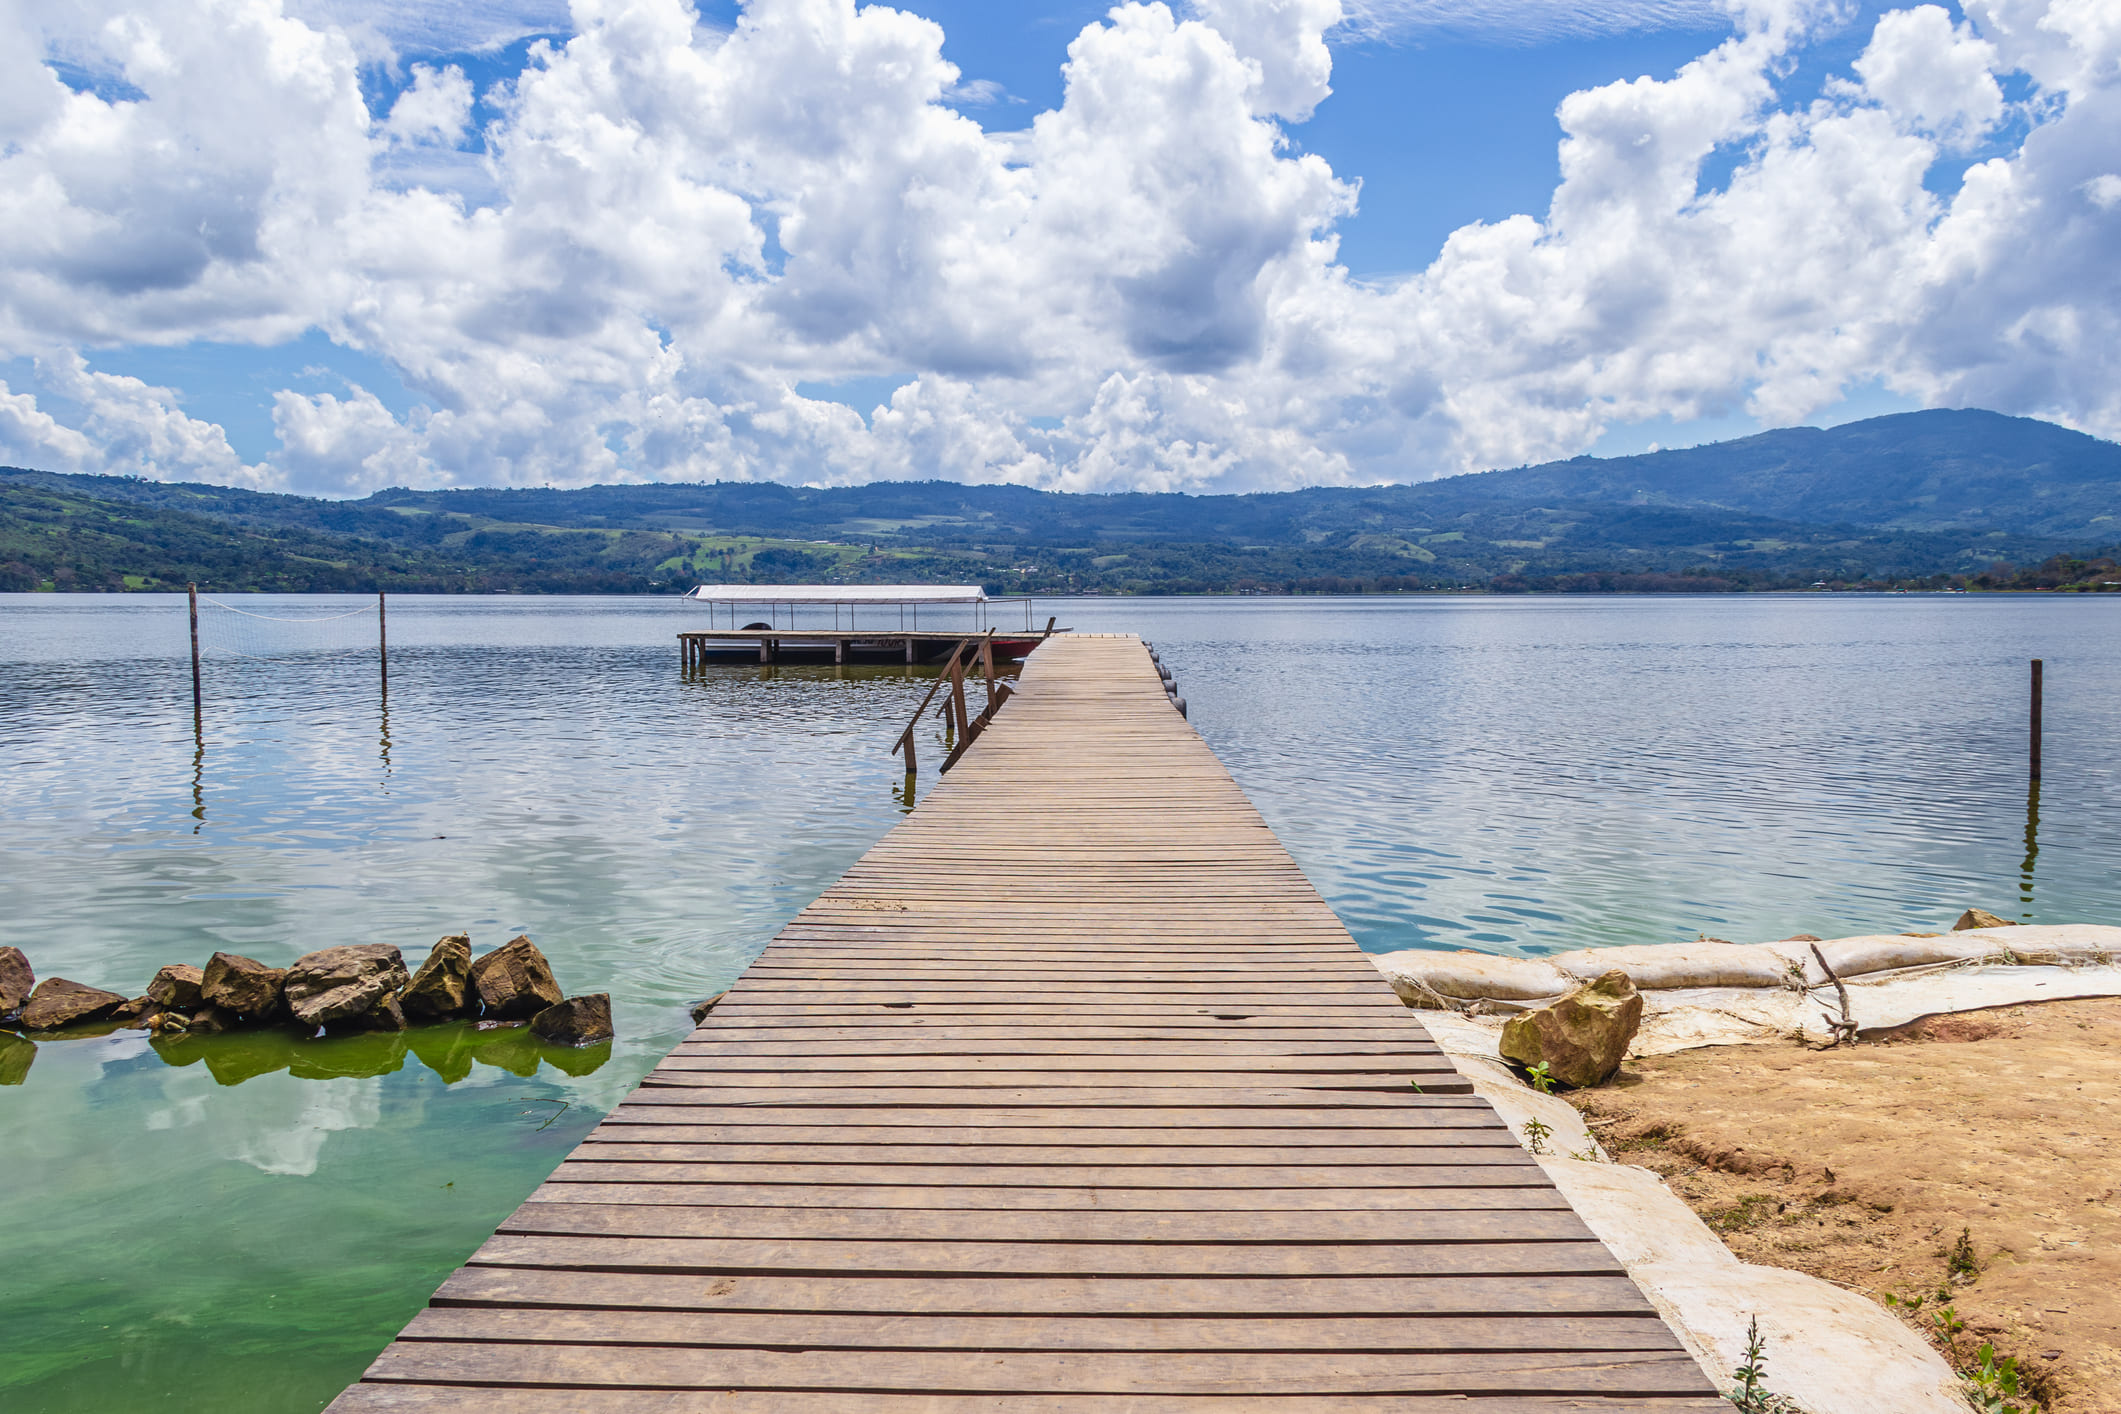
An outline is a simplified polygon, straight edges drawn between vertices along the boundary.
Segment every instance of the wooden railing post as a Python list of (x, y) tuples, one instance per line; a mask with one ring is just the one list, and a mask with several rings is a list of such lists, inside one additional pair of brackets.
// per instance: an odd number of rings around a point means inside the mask
[[(895, 744), (894, 752), (903, 751), (906, 757), (908, 773), (913, 774), (915, 758), (914, 735), (936, 693), (947, 679), (947, 673), (940, 673), (933, 682)], [(952, 650), (951, 662), (953, 666), (972, 640), (966, 639), (959, 642)]]

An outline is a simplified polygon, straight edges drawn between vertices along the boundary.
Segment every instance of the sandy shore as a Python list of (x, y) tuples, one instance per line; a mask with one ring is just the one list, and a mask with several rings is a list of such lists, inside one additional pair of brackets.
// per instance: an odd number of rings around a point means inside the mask
[[(1610, 1085), (1570, 1096), (1617, 1162), (1653, 1169), (1718, 1232), (1742, 1261), (1800, 1271), (1874, 1297), (1924, 1298), (1910, 1319), (1922, 1326), (1946, 1302), (1967, 1327), (1957, 1338), (1959, 1364), (1984, 1340), (2018, 1359), (2055, 1414), (2106, 1414), (2121, 1409), (2121, 1000), (2105, 998), (1996, 1008), (1916, 1021), (1883, 1039), (1833, 1051), (1786, 1043), (1714, 1047), (1630, 1060)], [(1968, 1233), (1979, 1272), (1953, 1276), (1949, 1258), (1962, 1230)]]

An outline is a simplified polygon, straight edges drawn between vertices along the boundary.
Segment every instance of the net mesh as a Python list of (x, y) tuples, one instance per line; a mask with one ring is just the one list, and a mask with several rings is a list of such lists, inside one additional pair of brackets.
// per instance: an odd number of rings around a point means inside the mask
[(202, 657), (259, 659), (375, 655), (380, 641), (379, 605), (373, 601), (349, 607), (303, 613), (269, 613), (235, 606), (201, 595), (198, 600), (199, 645)]

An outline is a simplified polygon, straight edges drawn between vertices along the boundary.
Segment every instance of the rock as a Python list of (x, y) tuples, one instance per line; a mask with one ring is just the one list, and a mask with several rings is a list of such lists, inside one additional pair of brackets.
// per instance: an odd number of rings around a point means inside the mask
[(518, 937), (471, 963), (470, 977), (487, 1016), (502, 1019), (531, 1017), (548, 1008), (560, 1004), (564, 997), (553, 978), (548, 962), (538, 948), (525, 936)]
[(364, 1015), (407, 986), (409, 978), (398, 949), (390, 945), (370, 944), (331, 947), (302, 956), (286, 973), (281, 994), (297, 1022), (309, 1028)]
[(185, 964), (173, 964), (162, 967), (150, 983), (146, 993), (147, 997), (163, 1008), (189, 1010), (201, 1004), (204, 974), (201, 968)]
[(242, 955), (215, 952), (204, 970), (201, 988), (201, 1000), (218, 1008), (260, 1020), (272, 1017), (279, 1011), (286, 970), (272, 968)]
[(198, 1036), (221, 1034), (236, 1028), (241, 1020), (236, 1013), (208, 1004), (200, 1007), (193, 1013), (186, 1027), (188, 1034)]
[(35, 976), (26, 956), (18, 947), (0, 948), (0, 1018), (6, 1018), (21, 1010), (26, 1004), (35, 987)]
[(719, 1001), (728, 995), (727, 989), (695, 1004), (691, 1009), (691, 1016), (696, 1025), (702, 1024), (706, 1016), (712, 1011)]
[(1577, 1088), (1601, 1084), (1616, 1071), (1640, 1024), (1644, 1002), (1626, 972), (1614, 969), (1554, 1002), (1514, 1017), (1505, 1025), (1499, 1047), (1502, 1057), (1530, 1068), (1544, 1061), (1552, 1078)]
[(121, 995), (53, 976), (38, 984), (22, 1012), (21, 1023), (27, 1030), (53, 1030), (68, 1026), (104, 1020), (114, 1015), (128, 1000)]
[(615, 1034), (612, 1023), (609, 995), (599, 993), (570, 998), (537, 1012), (530, 1022), (531, 1031), (542, 1040), (552, 1045), (579, 1047), (612, 1040)]
[(426, 960), (414, 974), (401, 999), (405, 1016), (415, 1021), (436, 1021), (459, 1016), (467, 1010), (472, 994), (470, 984), (471, 953), (468, 935), (443, 936), (434, 946)]
[(1970, 908), (1954, 923), (1952, 931), (1956, 931), (2017, 926), (2010, 921), (1981, 909)]
[(11, 1033), (0, 1033), (0, 1086), (24, 1084), (37, 1052), (37, 1043)]
[(188, 1032), (190, 1021), (189, 1014), (176, 1011), (162, 1011), (150, 1015), (144, 1019), (146, 1028), (153, 1036), (181, 1036)]
[(129, 1029), (141, 1029), (143, 1025), (142, 1018), (164, 1009), (149, 996), (144, 995), (127, 1000), (113, 1012), (109, 1018), (133, 1024)]
[(408, 1019), (399, 995), (394, 994), (385, 997), (375, 1006), (355, 1019), (365, 1030), (385, 1032), (401, 1032), (407, 1029)]

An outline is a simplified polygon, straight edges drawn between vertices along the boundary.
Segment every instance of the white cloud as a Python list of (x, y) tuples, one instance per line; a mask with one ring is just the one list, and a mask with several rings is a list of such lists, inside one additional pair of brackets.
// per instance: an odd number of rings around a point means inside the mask
[(1862, 80), (1862, 91), (1877, 100), (1908, 130), (1936, 135), (1949, 146), (1965, 147), (1980, 139), (2003, 115), (2004, 99), (1993, 72), (1998, 56), (1994, 45), (1975, 37), (1968, 25), (1955, 23), (1939, 5), (1922, 5), (1912, 10), (1892, 12), (1880, 17), (1869, 44), (1852, 66)]
[[(567, 38), (492, 93), (483, 154), (459, 153), (473, 94), (461, 70), (421, 66), (387, 113), (362, 101), (362, 36), (261, 0), (92, 0), (62, 31), (17, 29), (35, 53), (90, 52), (141, 99), (77, 94), (0, 42), (0, 185), (16, 217), (0, 229), (0, 355), (42, 355), (44, 406), (20, 388), (0, 394), (0, 444), (17, 460), (358, 494), (379, 486), (741, 477), (817, 482), (939, 476), (1087, 489), (1229, 489), (1412, 478), (1575, 452), (1613, 423), (1748, 409), (1764, 419), (1802, 418), (1865, 383), (1938, 404), (1975, 402), (2121, 433), (2121, 208), (2111, 159), (2121, 133), (2121, 30), (2101, 5), (2055, 0), (1970, 4), (1967, 25), (1928, 5), (1883, 16), (1852, 72), (1815, 103), (1785, 104), (1776, 86), (1822, 11), (1807, 0), (1758, 0), (1731, 37), (1674, 75), (1589, 89), (1562, 103), (1561, 181), (1547, 209), (1457, 231), (1429, 270), (1386, 288), (1359, 284), (1335, 263), (1335, 228), (1354, 211), (1356, 178), (1290, 146), (1284, 132), (1331, 92), (1329, 31), (1385, 14), (1328, 0), (1197, 0), (1197, 11), (1122, 4), (1070, 45), (1064, 102), (1020, 132), (990, 133), (952, 107), (969, 92), (928, 19), (850, 0), (753, 0), (731, 31), (707, 28), (677, 0), (576, 0)], [(73, 350), (119, 343), (284, 339), (310, 327), (389, 362), (423, 406), (402, 420), (367, 393), (277, 395), (278, 453), (251, 467), (166, 391), (96, 373)], [(1946, 153), (2004, 128), (1998, 75), (2019, 68), (2038, 83), (2023, 147), (1977, 164), (1949, 196), (1924, 185)], [(914, 372), (872, 419), (794, 388)]]
[(35, 405), (34, 398), (0, 388), (0, 453), (15, 463), (40, 469), (137, 474), (159, 479), (195, 478), (224, 484), (264, 488), (276, 479), (269, 469), (247, 464), (233, 451), (221, 426), (188, 417), (178, 406), (175, 392), (132, 378), (91, 371), (78, 353), (40, 366), (41, 381), (79, 412), (70, 427)]
[(461, 141), (467, 128), (474, 96), (472, 86), (460, 67), (451, 65), (439, 70), (423, 64), (413, 66), (414, 82), (401, 93), (392, 106), (383, 129), (398, 142), (452, 146)]

